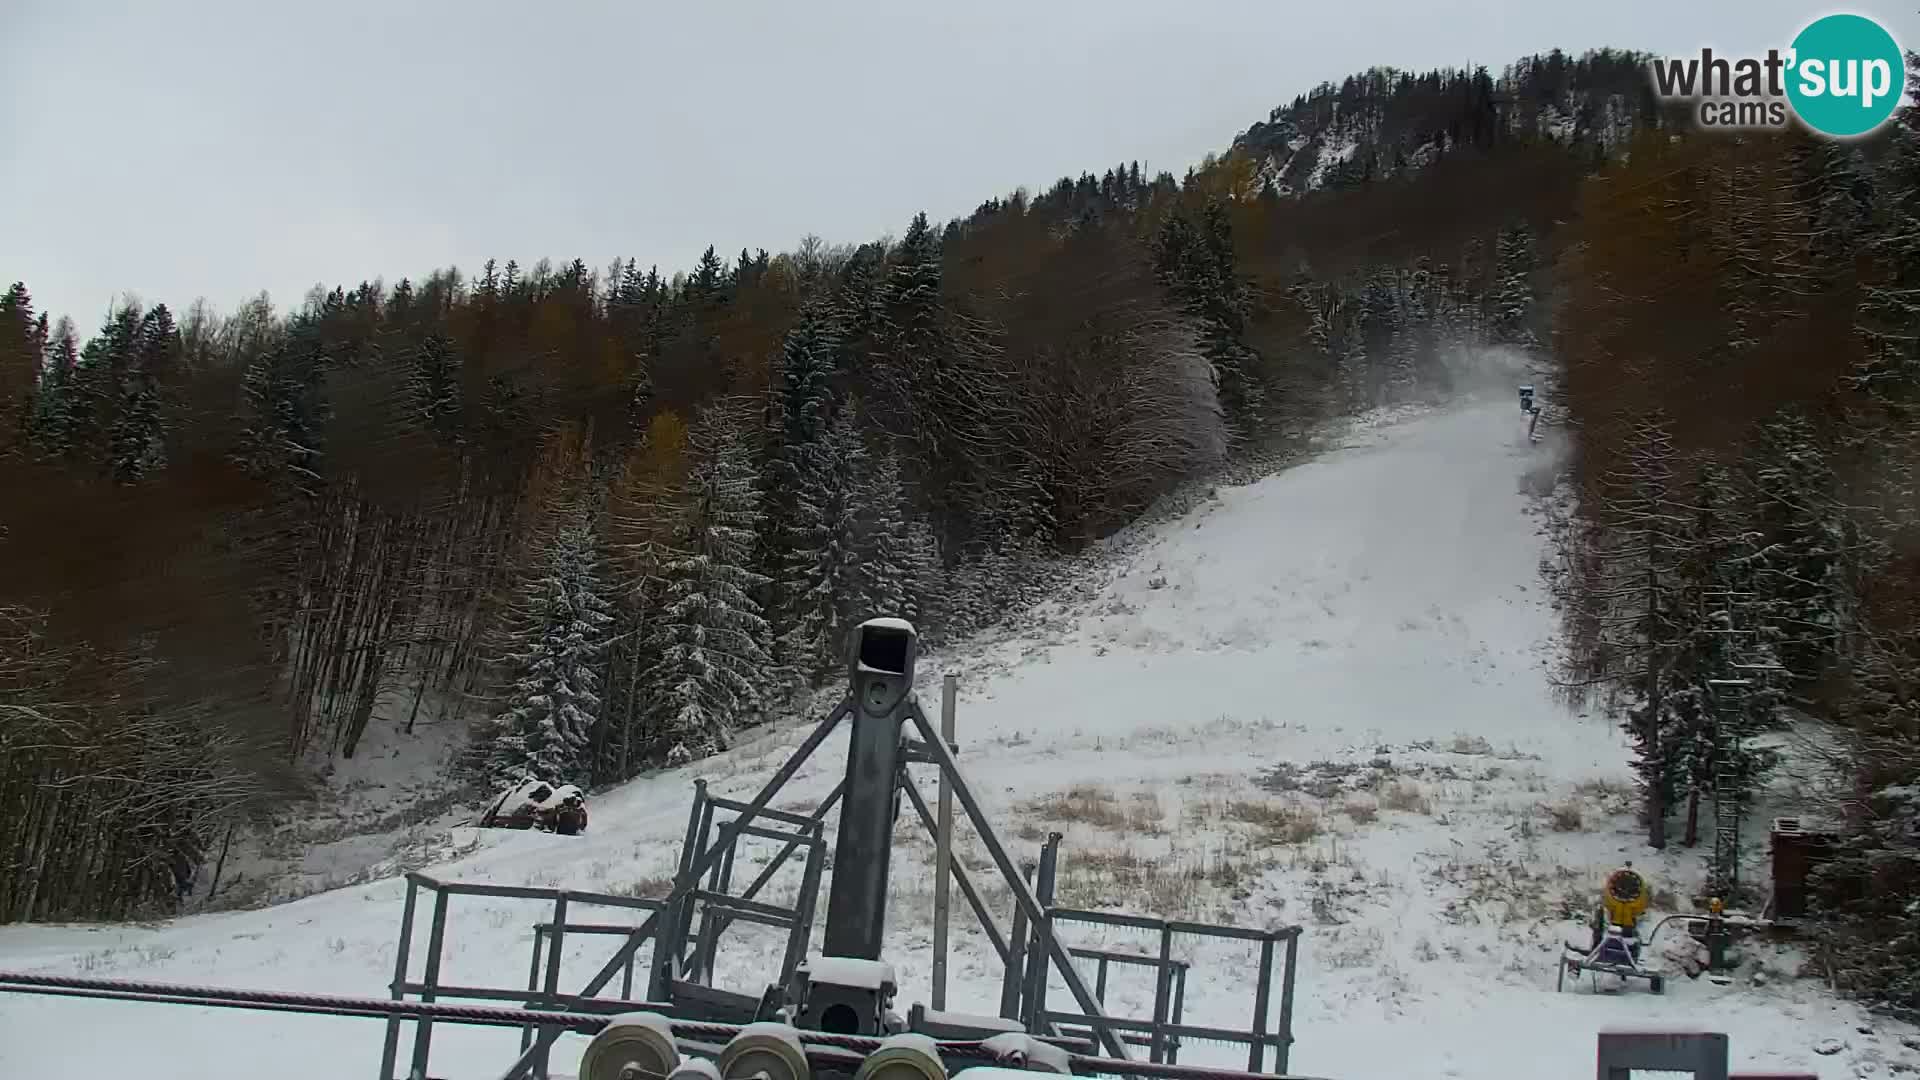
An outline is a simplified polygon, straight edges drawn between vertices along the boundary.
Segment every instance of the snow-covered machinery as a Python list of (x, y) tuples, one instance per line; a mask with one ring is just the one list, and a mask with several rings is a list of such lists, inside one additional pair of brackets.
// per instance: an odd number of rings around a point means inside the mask
[[(1638, 925), (1651, 899), (1651, 887), (1629, 862), (1608, 875), (1602, 888), (1600, 905), (1595, 909), (1591, 923), (1592, 939), (1586, 947), (1571, 943), (1566, 944), (1559, 968), (1556, 988), (1563, 991), (1569, 974), (1577, 980), (1583, 972), (1614, 975), (1623, 980), (1639, 979), (1646, 980), (1652, 993), (1659, 994), (1664, 992), (1664, 976), (1642, 965), (1644, 943), (1639, 935)], [(1598, 981), (1590, 979), (1590, 987), (1599, 990)]]
[(481, 816), (478, 823), (480, 827), (547, 831), (563, 835), (575, 835), (586, 832), (588, 817), (584, 793), (573, 784), (555, 784), (535, 778), (528, 778), (502, 792)]

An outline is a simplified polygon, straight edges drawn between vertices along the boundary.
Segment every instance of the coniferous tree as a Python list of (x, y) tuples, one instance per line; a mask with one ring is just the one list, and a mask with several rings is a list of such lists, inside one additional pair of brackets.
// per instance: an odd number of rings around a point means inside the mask
[(575, 507), (542, 552), (540, 568), (525, 581), (515, 615), (517, 638), (506, 658), (514, 674), (508, 704), (493, 720), (484, 740), (484, 769), (491, 779), (505, 783), (529, 776), (564, 782), (587, 778), (588, 752), (602, 707), (599, 662), (613, 618), (592, 530), (582, 511)]
[(1764, 620), (1779, 632), (1775, 646), (1793, 688), (1801, 693), (1821, 678), (1838, 655), (1845, 565), (1850, 545), (1842, 513), (1832, 503), (1835, 479), (1808, 417), (1790, 409), (1776, 414), (1760, 427), (1760, 445), (1752, 458), (1752, 484), (1759, 549), (1754, 557), (1754, 583), (1762, 598)]
[(720, 299), (729, 279), (725, 266), (716, 253), (714, 247), (710, 245), (705, 251), (687, 282), (689, 297), (697, 301), (711, 301)]
[(45, 315), (36, 315), (30, 293), (24, 283), (16, 282), (0, 297), (0, 456), (17, 450), (25, 434), (35, 390), (41, 379), (48, 332)]
[[(245, 413), (237, 453), (243, 465), (257, 475), (285, 478), (299, 490), (313, 494), (319, 490), (322, 432), (331, 412), (319, 389), (328, 369), (323, 355), (305, 338), (287, 338), (248, 367), (243, 379)], [(91, 369), (83, 355), (80, 377), (73, 381), (83, 387)], [(76, 440), (85, 435), (85, 428), (75, 432)], [(69, 420), (70, 429), (79, 425)]]
[(110, 468), (117, 482), (133, 483), (164, 464), (166, 456), (162, 430), (162, 383), (174, 366), (180, 346), (177, 330), (167, 308), (161, 304), (142, 317), (121, 384), (117, 411), (110, 432)]
[(1861, 239), (1873, 228), (1874, 194), (1871, 177), (1858, 147), (1843, 141), (1808, 139), (1798, 147), (1794, 156), (1796, 189), (1793, 194), (1809, 220), (1810, 252), (1817, 266), (1835, 266), (1851, 260)]
[[(1885, 194), (1878, 202), (1879, 220), (1865, 246), (1874, 262), (1858, 312), (1858, 325), (1865, 348), (1853, 384), (1890, 403), (1909, 408), (1920, 389), (1920, 310), (1920, 108), (1908, 108), (1898, 111), (1876, 187)], [(1920, 72), (1919, 54), (1909, 54), (1909, 81)]]
[(829, 504), (839, 496), (833, 489), (835, 464), (825, 442), (836, 415), (832, 383), (840, 339), (832, 311), (823, 303), (808, 305), (782, 344), (771, 410), (774, 442), (769, 459), (765, 522), (759, 533), (765, 550), (762, 560), (769, 568), (771, 605), (781, 659), (796, 680), (811, 681), (820, 674), (818, 642), (814, 640), (820, 610), (818, 561), (830, 535)]
[(1156, 278), (1199, 328), (1202, 350), (1213, 368), (1215, 385), (1228, 416), (1243, 437), (1261, 422), (1264, 396), (1251, 368), (1256, 357), (1243, 341), (1248, 309), (1248, 289), (1238, 274), (1230, 219), (1223, 204), (1217, 199), (1207, 202), (1196, 224), (1177, 212), (1165, 218), (1154, 251)]
[(793, 502), (799, 509), (781, 574), (786, 618), (778, 649), (783, 665), (817, 689), (823, 677), (841, 664), (849, 628), (857, 621), (862, 569), (856, 548), (857, 513), (855, 479), (864, 466), (865, 452), (858, 435), (846, 421), (832, 422), (814, 443), (797, 474), (798, 487)]
[[(1754, 669), (1775, 663), (1775, 652), (1765, 624), (1765, 607), (1755, 597), (1760, 538), (1743, 508), (1748, 502), (1731, 472), (1716, 462), (1702, 462), (1686, 507), (1679, 508), (1674, 534), (1675, 573), (1687, 597), (1676, 614), (1671, 665), (1664, 697), (1672, 716), (1665, 752), (1674, 764), (1676, 792), (1687, 796), (1683, 844), (1698, 843), (1700, 800), (1717, 798), (1723, 766), (1743, 804), (1776, 762), (1776, 755), (1745, 740), (1777, 727), (1778, 694), (1766, 674)], [(1751, 683), (1746, 689), (1728, 685), (1743, 678)]]
[(894, 253), (879, 291), (872, 332), (874, 352), (880, 361), (871, 372), (871, 401), (883, 429), (901, 437), (911, 449), (915, 477), (945, 536), (955, 536), (975, 526), (985, 487), (1007, 479), (991, 472), (993, 456), (1005, 450), (1005, 432), (1011, 421), (1005, 399), (1010, 387), (998, 367), (1001, 351), (990, 330), (942, 302), (944, 270), (939, 242), (923, 212), (916, 216)]
[(1642, 819), (1650, 847), (1665, 847), (1668, 821), (1684, 776), (1672, 696), (1675, 656), (1689, 613), (1690, 594), (1680, 572), (1682, 537), (1687, 522), (1669, 419), (1655, 412), (1625, 423), (1623, 461), (1596, 483), (1595, 520), (1576, 567), (1581, 578), (1574, 597), (1572, 651), (1580, 688), (1600, 687), (1622, 714), (1643, 799)]
[(1536, 264), (1532, 230), (1523, 223), (1501, 230), (1495, 264), (1496, 281), (1490, 322), (1493, 339), (1502, 344), (1531, 345), (1535, 341), (1531, 322), (1534, 294), (1532, 275)]
[(456, 438), (462, 408), (460, 396), (461, 375), (459, 362), (452, 340), (442, 333), (431, 333), (423, 340), (415, 351), (408, 377), (407, 389), (413, 417), (422, 428), (448, 439)]
[(906, 619), (931, 635), (938, 622), (938, 612), (934, 610), (940, 559), (931, 528), (923, 521), (908, 515), (897, 459), (889, 451), (866, 458), (864, 474), (859, 478), (857, 564), (863, 583), (858, 596), (859, 609), (853, 613), (856, 622), (871, 617), (894, 616)]
[(64, 421), (70, 437), (70, 452), (110, 471), (114, 459), (110, 433), (128, 373), (136, 361), (143, 315), (138, 305), (127, 303), (110, 314), (97, 335), (90, 339), (82, 350), (64, 395), (68, 413)]
[(79, 354), (72, 322), (64, 317), (53, 328), (40, 381), (34, 390), (28, 422), (28, 435), (35, 454), (44, 458), (64, 458), (72, 453), (72, 417), (69, 396), (73, 390)]
[(750, 451), (740, 432), (740, 410), (709, 407), (689, 435), (696, 460), (688, 482), (688, 517), (674, 554), (662, 569), (662, 593), (648, 651), (655, 661), (643, 680), (648, 688), (651, 729), (660, 747), (698, 757), (728, 746), (730, 729), (754, 719), (763, 707), (770, 629), (753, 595), (768, 579), (750, 568), (761, 522), (760, 500)]

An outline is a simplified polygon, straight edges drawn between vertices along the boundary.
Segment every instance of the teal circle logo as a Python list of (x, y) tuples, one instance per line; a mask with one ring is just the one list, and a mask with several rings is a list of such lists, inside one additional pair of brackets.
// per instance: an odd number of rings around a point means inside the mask
[(1873, 20), (1855, 14), (1834, 14), (1817, 19), (1801, 30), (1792, 43), (1793, 61), (1788, 75), (1787, 96), (1799, 119), (1817, 131), (1835, 137), (1852, 137), (1870, 132), (1888, 119), (1903, 100), (1905, 89), (1904, 54), (1889, 32)]

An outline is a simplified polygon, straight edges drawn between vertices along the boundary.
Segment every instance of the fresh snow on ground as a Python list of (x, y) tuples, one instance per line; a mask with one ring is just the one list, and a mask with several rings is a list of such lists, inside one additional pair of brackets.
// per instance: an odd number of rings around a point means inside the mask
[(417, 711), (410, 695), (396, 695), (378, 703), (352, 760), (330, 758), (317, 747), (302, 772), (312, 789), (308, 796), (285, 807), (263, 828), (236, 834), (216, 880), (211, 860), (195, 884), (194, 905), (217, 909), (260, 906), (388, 876), (443, 848), (448, 829), (472, 819), (476, 809), (446, 782), (447, 765), (468, 734), (461, 716), (431, 700)]
[[(1735, 1068), (1808, 1070), (1824, 1078), (1889, 1077), (1916, 1068), (1913, 1033), (1834, 999), (1792, 951), (1753, 945), (1731, 986), (1673, 975), (1667, 994), (1554, 992), (1558, 943), (1579, 938), (1603, 874), (1631, 858), (1659, 891), (1655, 914), (1687, 908), (1704, 852), (1648, 853), (1635, 839), (1622, 738), (1606, 719), (1556, 706), (1548, 682), (1555, 622), (1541, 577), (1543, 507), (1523, 490), (1544, 449), (1526, 445), (1515, 404), (1505, 398), (1353, 427), (1340, 448), (1252, 485), (1221, 488), (1188, 514), (1138, 530), (1096, 573), (1014, 624), (920, 665), (919, 687), (932, 712), (943, 672), (957, 672), (960, 761), (997, 831), (1021, 858), (1033, 858), (1048, 832), (1062, 832), (1058, 902), (1253, 926), (1303, 925), (1291, 1070), (1328, 1078), (1524, 1080), (1590, 1075), (1595, 1032), (1616, 1024), (1694, 1025), (1730, 1033)], [(256, 911), (201, 915), (154, 927), (0, 927), (0, 968), (368, 996), (383, 996), (391, 976), (404, 885), (391, 877)], [(373, 1077), (378, 1069), (380, 1022), (0, 994), (0, 1076)], [(588, 836), (466, 832), (475, 849), (421, 867), (436, 878), (639, 894), (658, 892), (675, 859), (696, 777), (717, 794), (747, 800), (808, 732), (805, 724), (777, 728), (724, 755), (598, 796)], [(533, 924), (548, 913), (529, 901), (453, 898), (443, 981), (524, 986)], [(907, 810), (897, 828), (888, 959), (900, 976), (899, 1012), (928, 999), (932, 848)], [(1239, 1027), (1252, 1015), (1253, 949), (1181, 938), (1176, 954), (1190, 963), (1185, 1020)], [(956, 891), (949, 1011), (996, 1012), (999, 972)], [(433, 1076), (496, 1076), (514, 1055), (517, 1032), (436, 1028)], [(774, 938), (736, 927), (718, 962), (717, 984), (756, 995), (765, 984)], [(840, 778), (845, 738), (826, 742), (774, 805), (805, 810)], [(562, 988), (577, 989), (612, 950), (604, 937), (568, 947)], [(1151, 1011), (1151, 980), (1115, 976), (1108, 1011), (1139, 1017)], [(1072, 943), (1148, 952), (1156, 943), (1129, 932), (1073, 928)], [(1243, 1050), (1189, 1042), (1182, 1062), (1245, 1065)], [(989, 876), (979, 842), (963, 827), (956, 857)], [(570, 1071), (584, 1040), (570, 1036), (555, 1049), (555, 1072)], [(574, 910), (573, 921), (639, 921), (618, 909)], [(1686, 938), (1669, 926), (1659, 949), (1680, 959)], [(798, 872), (790, 866), (766, 898), (784, 901)], [(768, 848), (743, 845), (743, 866), (767, 858)], [(1004, 921), (1009, 899), (996, 887), (987, 899)], [(1057, 976), (1049, 1000), (1072, 1007)]]

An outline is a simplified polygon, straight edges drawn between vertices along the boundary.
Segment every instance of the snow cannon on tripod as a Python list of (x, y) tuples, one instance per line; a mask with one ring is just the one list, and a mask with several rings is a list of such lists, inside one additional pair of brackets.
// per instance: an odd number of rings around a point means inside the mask
[(1527, 429), (1527, 436), (1530, 442), (1538, 442), (1537, 425), (1539, 420), (1540, 408), (1535, 399), (1535, 387), (1531, 384), (1521, 384), (1518, 389), (1520, 407), (1528, 420)]
[[(1601, 903), (1594, 911), (1591, 922), (1592, 938), (1587, 947), (1566, 942), (1555, 988), (1563, 991), (1568, 976), (1578, 979), (1583, 972), (1611, 974), (1623, 980), (1644, 979), (1652, 993), (1664, 993), (1664, 976), (1642, 964), (1644, 943), (1638, 932), (1638, 925), (1650, 902), (1652, 889), (1630, 862), (1608, 875), (1601, 890)], [(1597, 992), (1600, 986), (1596, 977), (1588, 985)]]

